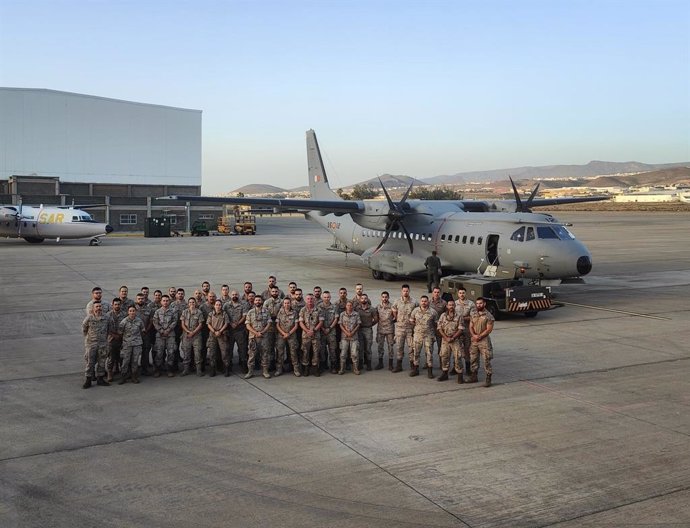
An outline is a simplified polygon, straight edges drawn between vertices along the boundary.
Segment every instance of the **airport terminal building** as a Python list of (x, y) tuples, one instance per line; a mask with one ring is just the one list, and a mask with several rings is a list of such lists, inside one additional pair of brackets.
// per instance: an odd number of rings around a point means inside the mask
[(103, 204), (88, 211), (98, 220), (108, 222), (118, 231), (143, 231), (146, 217), (166, 215), (179, 230), (186, 230), (195, 219), (212, 220), (219, 214), (220, 207), (195, 206), (159, 201), (155, 198), (172, 194), (200, 195), (201, 191), (201, 171), (202, 111), (197, 110), (141, 103), (45, 89), (11, 88), (0, 87), (0, 203), (37, 205)]

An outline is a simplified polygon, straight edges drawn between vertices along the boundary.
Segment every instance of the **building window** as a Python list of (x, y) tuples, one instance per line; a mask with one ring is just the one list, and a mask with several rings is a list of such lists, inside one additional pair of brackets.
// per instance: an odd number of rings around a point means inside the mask
[(120, 225), (136, 225), (137, 223), (137, 214), (120, 214)]
[(167, 214), (169, 215), (165, 215), (168, 219), (171, 226), (173, 226), (177, 224), (177, 215), (171, 214)]

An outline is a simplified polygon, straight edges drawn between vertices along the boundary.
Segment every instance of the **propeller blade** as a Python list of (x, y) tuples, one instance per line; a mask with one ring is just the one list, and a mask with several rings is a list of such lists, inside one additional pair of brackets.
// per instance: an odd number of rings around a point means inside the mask
[(400, 223), (400, 227), (401, 227), (405, 234), (409, 245), (411, 255), (413, 252), (413, 246), (410, 234), (409, 233), (405, 227), (404, 224)]
[(521, 198), (512, 178), (512, 177), (509, 176), (509, 180), (510, 180), (516, 202), (516, 208), (515, 212), (522, 212), (524, 211)]
[(412, 190), (414, 183), (412, 182), (407, 190), (403, 196), (403, 197), (399, 204), (400, 209), (402, 212), (402, 208), (406, 201), (411, 190)]
[(392, 211), (396, 209), (395, 205), (391, 198), (382, 181), (379, 176), (379, 178), (378, 178), (385, 196), (387, 200), (389, 206), (389, 210)]
[(539, 181), (528, 198), (527, 203), (526, 201), (525, 207), (527, 211), (530, 211), (530, 207), (535, 197), (540, 186), (540, 182)]
[(378, 252), (388, 239), (393, 226), (391, 225), (386, 229), (385, 234), (382, 240), (378, 245), (374, 251), (374, 254)]

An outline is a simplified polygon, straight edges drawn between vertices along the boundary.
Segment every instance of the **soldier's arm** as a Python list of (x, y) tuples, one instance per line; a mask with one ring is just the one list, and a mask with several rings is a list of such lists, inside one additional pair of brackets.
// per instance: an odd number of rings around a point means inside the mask
[(86, 336), (88, 332), (89, 326), (89, 318), (88, 316), (83, 320), (82, 325), (82, 332), (84, 336)]
[(486, 337), (493, 331), (494, 323), (493, 321), (489, 321), (486, 328), (480, 335), (480, 339)]

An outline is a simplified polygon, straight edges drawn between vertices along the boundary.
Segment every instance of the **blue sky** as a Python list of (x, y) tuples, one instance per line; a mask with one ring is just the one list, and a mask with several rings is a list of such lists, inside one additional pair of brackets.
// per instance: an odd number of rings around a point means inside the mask
[(690, 4), (686, 1), (374, 1), (73, 1), (0, 0), (0, 86), (44, 88), (203, 110), (203, 193), (226, 192), (249, 182), (295, 187), (306, 183), (305, 130), (316, 129), (333, 186), (346, 185), (384, 173), (426, 177), (465, 171), (598, 160), (658, 163), (690, 160)]

